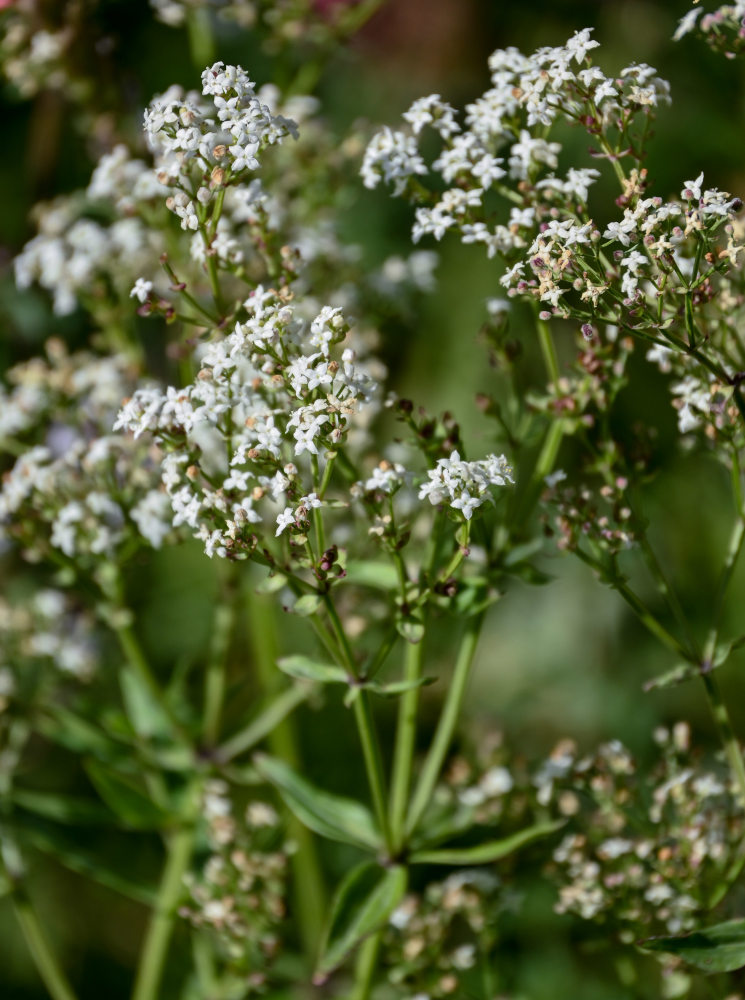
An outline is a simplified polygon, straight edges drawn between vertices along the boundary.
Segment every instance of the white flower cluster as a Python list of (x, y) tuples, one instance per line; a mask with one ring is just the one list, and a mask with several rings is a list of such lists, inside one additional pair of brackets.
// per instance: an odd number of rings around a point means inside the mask
[[(294, 305), (275, 291), (260, 286), (244, 304), (244, 316), (224, 340), (211, 342), (203, 353), (200, 372), (194, 382), (182, 389), (141, 387), (121, 410), (114, 428), (132, 431), (136, 438), (149, 431), (167, 452), (162, 463), (162, 479), (172, 503), (174, 525), (187, 524), (204, 543), (208, 555), (224, 555), (237, 548), (251, 525), (265, 520), (259, 508), (268, 504), (277, 525), (276, 536), (293, 526), (299, 531), (322, 501), (313, 488), (302, 489), (309, 470), (294, 463), (305, 455), (324, 463), (326, 454), (342, 444), (361, 409), (377, 408), (374, 381), (356, 361), (353, 349), (344, 346), (338, 360), (333, 355), (350, 330), (339, 308), (324, 307), (309, 324), (297, 317)], [(276, 505), (284, 500), (284, 510), (276, 514)]]
[(0, 702), (10, 699), (17, 688), (21, 670), (28, 667), (31, 661), (48, 664), (58, 671), (84, 681), (90, 678), (96, 666), (98, 653), (91, 620), (85, 615), (75, 610), (67, 596), (61, 590), (39, 589), (29, 601), (12, 603), (0, 598)]
[(121, 218), (108, 225), (84, 216), (80, 199), (64, 199), (39, 209), (39, 233), (28, 242), (14, 261), (16, 283), (22, 289), (37, 283), (52, 295), (54, 311), (61, 316), (73, 312), (80, 300), (87, 301), (103, 295), (110, 283), (119, 288), (121, 295), (125, 295), (131, 274), (154, 267), (157, 257), (153, 237), (138, 217)]
[[(3, 412), (0, 427), (0, 452), (4, 442), (24, 443), (25, 448), (3, 477), (0, 492), (0, 534), (18, 540), (28, 558), (40, 559), (50, 546), (71, 559), (91, 558), (94, 563), (139, 535), (158, 548), (171, 530), (170, 519), (163, 521), (170, 508), (166, 495), (158, 488), (157, 470), (149, 445), (109, 433), (120, 400), (132, 384), (133, 374), (129, 362), (118, 356), (100, 358), (84, 353), (68, 355), (60, 341), (48, 342), (49, 362), (36, 358), (9, 371), (12, 389), (0, 391)], [(40, 523), (48, 527), (48, 535), (39, 530)]]
[(150, 147), (154, 154), (156, 176), (161, 183), (173, 188), (166, 205), (181, 219), (182, 229), (197, 230), (206, 224), (206, 208), (214, 199), (224, 196), (224, 186), (236, 183), (245, 173), (258, 169), (261, 150), (291, 134), (297, 137), (297, 127), (292, 120), (273, 113), (257, 96), (254, 85), (242, 68), (218, 62), (203, 72), (201, 97), (194, 93), (184, 94), (176, 86), (153, 100), (145, 115), (144, 126)]
[(709, 13), (700, 5), (695, 6), (681, 18), (673, 37), (676, 42), (686, 35), (695, 32), (703, 36), (712, 47), (723, 51), (730, 57), (742, 51), (743, 41), (745, 37), (745, 1), (736, 0), (736, 2), (724, 4)]
[[(570, 753), (568, 763), (556, 777), (567, 787), (556, 796), (566, 815), (578, 816), (587, 796), (593, 803), (593, 811), (580, 831), (567, 834), (552, 854), (560, 882), (557, 912), (574, 912), (584, 919), (612, 921), (627, 941), (654, 923), (661, 930), (674, 935), (692, 929), (707, 905), (709, 887), (717, 884), (737, 852), (743, 829), (743, 816), (724, 780), (690, 762), (688, 725), (680, 723), (671, 732), (663, 728), (654, 734), (664, 749), (664, 760), (656, 770), (651, 795), (643, 795), (637, 785), (634, 761), (618, 741), (601, 746), (595, 756), (577, 760)], [(649, 802), (645, 815), (637, 806), (646, 798)]]
[[(417, 208), (413, 235), (415, 242), (427, 233), (439, 240), (449, 230), (458, 230), (464, 243), (484, 243), (490, 256), (526, 247), (528, 233), (534, 232), (541, 221), (536, 211), (539, 195), (549, 202), (559, 196), (566, 202), (586, 204), (589, 187), (599, 175), (593, 168), (570, 169), (566, 178), (540, 177), (541, 171), (557, 169), (561, 144), (547, 139), (544, 132), (560, 117), (595, 128), (635, 115), (640, 109), (653, 107), (669, 98), (668, 86), (646, 65), (630, 65), (616, 78), (608, 78), (595, 66), (589, 64), (588, 53), (598, 45), (586, 29), (576, 33), (564, 46), (542, 48), (529, 57), (512, 48), (494, 53), (489, 61), (493, 86), (466, 108), (464, 128), (458, 124), (454, 110), (436, 95), (418, 99), (404, 116), (414, 134), (385, 128), (373, 137), (367, 149), (361, 172), (366, 187), (374, 188), (382, 181), (393, 184), (395, 195), (414, 195), (419, 203), (429, 200), (432, 204)], [(429, 172), (418, 146), (418, 137), (426, 125), (435, 130), (443, 141), (443, 149), (430, 168), (440, 176), (447, 189), (439, 196), (417, 180)], [(491, 188), (499, 192), (517, 184), (521, 207), (512, 211), (508, 220), (494, 224), (485, 213), (484, 196)]]
[(419, 498), (428, 498), (433, 505), (447, 503), (452, 509), (460, 511), (466, 520), (471, 520), (474, 511), (486, 501), (493, 502), (492, 487), (514, 483), (511, 469), (504, 455), (499, 456), (489, 455), (483, 460), (469, 462), (461, 459), (458, 451), (453, 451), (449, 457), (438, 460), (436, 467), (429, 471), (427, 480), (419, 489)]

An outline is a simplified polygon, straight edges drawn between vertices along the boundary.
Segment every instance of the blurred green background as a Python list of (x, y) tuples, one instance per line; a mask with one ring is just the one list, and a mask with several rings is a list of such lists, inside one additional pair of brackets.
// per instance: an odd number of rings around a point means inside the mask
[[(673, 105), (659, 114), (649, 165), (652, 193), (675, 193), (703, 168), (708, 183), (741, 195), (745, 190), (744, 81), (742, 67), (710, 52), (692, 37), (673, 45), (671, 35), (689, 3), (645, 0), (392, 0), (331, 63), (319, 84), (324, 113), (340, 137), (361, 117), (373, 125), (395, 123), (413, 99), (433, 90), (460, 107), (488, 86), (486, 59), (493, 49), (514, 44), (527, 52), (541, 44), (559, 44), (577, 29), (591, 25), (603, 47), (597, 58), (606, 71), (634, 62), (650, 62), (672, 83)], [(537, 759), (564, 735), (585, 747), (618, 736), (645, 760), (655, 724), (690, 719), (698, 745), (715, 746), (712, 722), (695, 684), (644, 695), (643, 681), (673, 665), (670, 655), (634, 620), (618, 596), (602, 587), (583, 565), (557, 555), (544, 565), (555, 580), (542, 588), (514, 585), (493, 611), (480, 650), (468, 708), (473, 724), (502, 728), (517, 751)], [(84, 315), (55, 319), (43, 294), (14, 292), (7, 264), (32, 234), (28, 211), (37, 200), (87, 184), (93, 146), (69, 127), (69, 109), (59, 95), (44, 93), (27, 103), (6, 90), (2, 95), (4, 154), (0, 159), (1, 366), (35, 353), (53, 332), (81, 345), (88, 333)], [(726, 474), (709, 456), (678, 457), (675, 418), (664, 379), (640, 364), (634, 392), (623, 395), (616, 420), (642, 420), (654, 433), (654, 472), (643, 494), (653, 542), (677, 587), (694, 630), (705, 631), (732, 514)], [(446, 408), (458, 415), (475, 454), (492, 448), (492, 430), (474, 407), (474, 394), (495, 389), (478, 336), (487, 297), (499, 294), (498, 266), (477, 249), (446, 241), (440, 246), (439, 285), (407, 328), (383, 331), (393, 387), (433, 410)], [(125, 998), (144, 918), (142, 909), (39, 859), (34, 882), (42, 913), (85, 1000)], [(615, 1000), (631, 996), (587, 946), (593, 932), (551, 914), (552, 889), (534, 880), (510, 941), (513, 993), (535, 1000)], [(198, 657), (208, 637), (215, 568), (189, 546), (154, 556), (133, 582), (140, 634), (158, 669), (165, 671), (183, 655)], [(144, 0), (108, 0), (92, 10), (112, 39), (111, 50), (97, 61), (106, 70), (106, 85), (127, 110), (133, 138), (149, 96), (176, 82), (192, 87), (197, 79), (185, 32), (157, 24)], [(343, 223), (345, 236), (361, 244), (371, 266), (409, 247), (410, 211), (381, 192), (360, 187)], [(351, 789), (357, 781), (344, 762), (356, 751), (355, 734), (340, 714), (328, 707), (300, 713), (304, 762), (333, 789)], [(35, 1000), (44, 996), (8, 908), (0, 902), (0, 996), (5, 1000)], [(275, 66), (252, 37), (233, 33), (217, 40), (217, 58), (244, 65), (259, 84), (272, 79)], [(721, 673), (739, 735), (745, 735), (744, 658), (736, 656)], [(140, 852), (123, 836), (104, 845), (129, 870), (152, 871), (158, 852), (144, 839)], [(744, 632), (745, 575), (740, 571), (730, 594), (726, 633)], [(73, 760), (47, 762), (50, 784), (65, 786), (80, 780)], [(564, 164), (587, 163), (585, 136), (569, 135)], [(348, 860), (335, 848), (323, 853), (330, 875), (341, 873)], [(305, 635), (295, 623), (282, 632), (289, 647)], [(235, 713), (251, 700), (245, 691)]]

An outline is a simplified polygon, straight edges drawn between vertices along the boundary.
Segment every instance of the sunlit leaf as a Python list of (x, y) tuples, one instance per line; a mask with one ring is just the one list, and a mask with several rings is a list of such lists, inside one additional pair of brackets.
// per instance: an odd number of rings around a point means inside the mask
[(659, 951), (676, 955), (698, 968), (708, 972), (727, 972), (736, 970), (745, 966), (745, 919), (741, 918), (719, 924), (681, 936), (662, 937), (650, 938), (639, 943), (647, 950)]
[(282, 672), (296, 679), (313, 681), (321, 683), (335, 683), (348, 684), (348, 673), (342, 668), (338, 666), (320, 662), (304, 655), (293, 655), (279, 659), (276, 664)]
[(466, 866), (492, 863), (512, 853), (525, 845), (554, 833), (564, 825), (565, 820), (557, 820), (534, 825), (507, 837), (464, 848), (448, 848), (416, 851), (409, 857), (412, 863), (455, 866), (462, 865)]
[(368, 809), (357, 801), (329, 793), (313, 785), (280, 760), (263, 754), (257, 754), (253, 760), (258, 772), (279, 790), (286, 804), (302, 823), (322, 836), (367, 849), (377, 850), (381, 847), (380, 838), (373, 819)]

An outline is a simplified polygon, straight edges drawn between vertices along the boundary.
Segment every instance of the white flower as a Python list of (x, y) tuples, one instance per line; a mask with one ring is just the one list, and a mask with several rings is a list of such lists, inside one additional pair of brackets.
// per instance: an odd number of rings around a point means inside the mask
[(130, 292), (130, 297), (134, 297), (138, 299), (141, 304), (146, 302), (153, 287), (153, 283), (150, 281), (140, 277), (136, 281)]

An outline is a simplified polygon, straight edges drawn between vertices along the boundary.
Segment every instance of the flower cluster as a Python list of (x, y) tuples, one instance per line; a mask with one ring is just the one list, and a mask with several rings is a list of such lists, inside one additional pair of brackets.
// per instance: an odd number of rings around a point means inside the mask
[[(737, 264), (744, 247), (740, 199), (705, 184), (703, 173), (683, 183), (679, 199), (648, 195), (647, 171), (642, 165), (652, 118), (658, 105), (669, 100), (669, 87), (650, 66), (631, 64), (614, 77), (608, 77), (589, 57), (596, 45), (587, 29), (577, 33), (562, 47), (540, 49), (529, 57), (514, 49), (494, 52), (490, 60), (493, 87), (467, 107), (462, 126), (454, 109), (434, 95), (418, 100), (405, 115), (407, 131), (383, 130), (370, 141), (362, 170), (363, 182), (372, 189), (382, 181), (416, 205), (413, 240), (456, 232), (463, 243), (481, 243), (489, 256), (502, 256), (506, 266), (500, 281), (508, 296), (530, 300), (544, 321), (554, 317), (575, 320), (589, 340), (601, 329), (635, 335), (672, 365), (678, 378), (672, 390), (684, 434), (701, 424), (711, 381), (718, 408), (718, 430), (731, 421), (729, 405), (741, 407), (738, 388), (743, 354), (732, 310), (742, 304), (742, 276)], [(596, 163), (612, 165), (622, 192), (616, 201), (621, 217), (597, 217), (589, 212), (590, 187), (599, 176), (597, 167), (575, 167), (557, 177), (561, 143), (552, 136), (561, 122), (586, 130)], [(436, 131), (442, 149), (430, 165), (418, 147), (424, 128)]]
[(204, 541), (208, 555), (238, 554), (255, 546), (252, 526), (268, 518), (275, 521), (277, 536), (290, 526), (300, 534), (304, 531), (312, 510), (322, 505), (313, 471), (322, 475), (347, 439), (359, 414), (374, 405), (375, 383), (349, 346), (337, 351), (350, 330), (339, 309), (325, 307), (308, 325), (299, 318), (289, 295), (260, 287), (244, 302), (243, 313), (231, 334), (208, 345), (202, 356), (200, 371), (194, 383), (181, 389), (141, 388), (124, 404), (115, 427), (132, 431), (136, 439), (147, 431), (165, 450), (161, 474), (173, 507), (174, 525), (185, 523)]
[(681, 18), (673, 37), (676, 41), (688, 34), (694, 32), (702, 36), (712, 48), (725, 54), (730, 59), (743, 51), (745, 36), (745, 3), (739, 0), (734, 3), (723, 4), (712, 12), (706, 12), (702, 6), (695, 6)]
[(611, 484), (604, 484), (596, 493), (587, 487), (575, 488), (563, 486), (563, 473), (555, 473), (549, 479), (545, 499), (555, 513), (553, 524), (557, 537), (557, 547), (561, 550), (576, 550), (583, 544), (593, 552), (615, 555), (634, 544), (636, 540), (633, 513), (626, 494), (628, 481), (620, 476)]
[(408, 895), (391, 916), (385, 942), (385, 955), (389, 981), (406, 990), (405, 996), (425, 1000), (466, 995), (466, 982), (470, 970), (487, 960), (495, 931), (495, 919), (501, 907), (498, 880), (486, 870), (466, 870), (452, 874), (442, 882), (431, 883), (421, 895)]
[(243, 987), (240, 996), (263, 993), (271, 965), (280, 947), (280, 931), (286, 916), (285, 898), (288, 869), (287, 850), (283, 843), (280, 819), (273, 807), (262, 801), (251, 801), (241, 823), (234, 818), (226, 784), (214, 778), (207, 783), (204, 796), (204, 813), (211, 853), (199, 872), (189, 874), (186, 879), (190, 900), (180, 910), (180, 915), (196, 928), (208, 930), (227, 969)]
[(552, 796), (575, 796), (578, 830), (567, 834), (553, 853), (552, 875), (559, 885), (558, 912), (568, 912), (612, 926), (626, 943), (654, 933), (679, 933), (693, 928), (715, 899), (715, 895), (735, 857), (745, 831), (745, 817), (721, 768), (709, 769), (691, 759), (688, 725), (679, 723), (671, 731), (662, 728), (654, 734), (663, 754), (647, 796), (640, 786), (633, 757), (618, 741), (601, 746), (595, 756), (579, 758), (569, 749), (566, 765), (557, 777)]
[(158, 548), (171, 530), (170, 520), (163, 520), (169, 508), (167, 496), (159, 489), (157, 458), (151, 445), (110, 433), (121, 398), (133, 383), (134, 373), (130, 363), (121, 356), (98, 356), (85, 352), (69, 355), (61, 342), (54, 340), (47, 344), (48, 360), (36, 358), (9, 371), (10, 391), (1, 388), (0, 450), (19, 456), (3, 476), (0, 491), (0, 532), (22, 544), (26, 558), (35, 561), (54, 553), (92, 566), (144, 540)]
[(504, 455), (499, 456), (491, 455), (482, 460), (469, 462), (461, 459), (458, 451), (453, 451), (449, 457), (438, 460), (436, 467), (428, 473), (428, 479), (420, 488), (418, 497), (428, 499), (434, 505), (446, 503), (454, 510), (460, 511), (466, 520), (471, 520), (474, 511), (486, 501), (493, 502), (492, 491), (493, 487), (514, 483), (511, 469)]
[(28, 693), (40, 678), (33, 676), (33, 666), (51, 666), (62, 674), (84, 681), (90, 678), (96, 666), (98, 655), (92, 621), (84, 614), (76, 610), (70, 598), (60, 590), (38, 589), (28, 601), (12, 603), (5, 600), (0, 601), (0, 701), (4, 709), (16, 694)]

